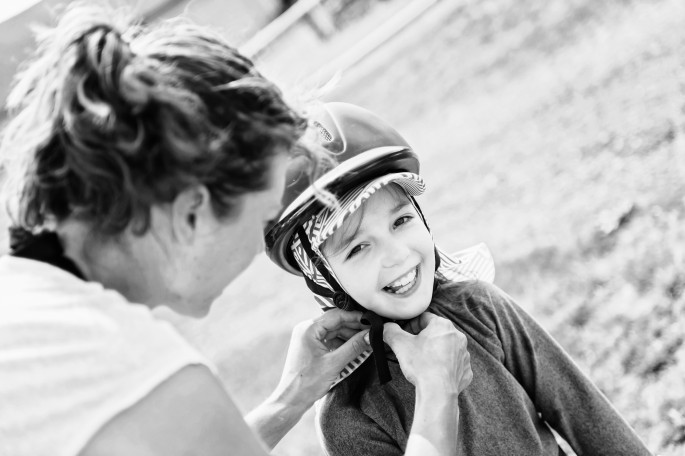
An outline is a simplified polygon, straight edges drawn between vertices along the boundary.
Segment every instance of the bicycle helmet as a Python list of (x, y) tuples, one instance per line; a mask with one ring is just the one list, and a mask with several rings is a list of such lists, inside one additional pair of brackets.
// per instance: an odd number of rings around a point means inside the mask
[(279, 266), (292, 274), (303, 275), (291, 251), (290, 245), (298, 227), (327, 206), (318, 198), (315, 188), (324, 189), (339, 198), (352, 189), (375, 178), (392, 173), (406, 172), (419, 174), (419, 163), (418, 156), (399, 133), (376, 115), (360, 107), (346, 103), (327, 103), (310, 115), (318, 135), (318, 143), (334, 154), (339, 164), (326, 172), (311, 185), (302, 169), (295, 168), (289, 171), (285, 192), (282, 202), (284, 209), (278, 221), (267, 228), (265, 238), (266, 254)]

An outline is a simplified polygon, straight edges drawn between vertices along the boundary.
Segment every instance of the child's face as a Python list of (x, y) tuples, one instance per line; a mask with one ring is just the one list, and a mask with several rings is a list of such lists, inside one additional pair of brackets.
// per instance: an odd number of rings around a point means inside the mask
[(392, 183), (373, 194), (323, 245), (322, 251), (345, 291), (366, 309), (371, 310), (382, 316), (394, 319), (410, 319), (425, 311), (431, 301), (434, 281), (435, 261), (434, 244), (429, 232), (404, 191)]

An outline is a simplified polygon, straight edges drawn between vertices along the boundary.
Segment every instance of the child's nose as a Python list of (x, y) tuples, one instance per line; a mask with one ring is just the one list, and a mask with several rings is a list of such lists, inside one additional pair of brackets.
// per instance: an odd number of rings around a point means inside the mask
[(396, 242), (390, 242), (386, 244), (384, 249), (383, 266), (388, 268), (397, 266), (403, 264), (406, 260), (409, 254), (409, 250), (404, 244)]

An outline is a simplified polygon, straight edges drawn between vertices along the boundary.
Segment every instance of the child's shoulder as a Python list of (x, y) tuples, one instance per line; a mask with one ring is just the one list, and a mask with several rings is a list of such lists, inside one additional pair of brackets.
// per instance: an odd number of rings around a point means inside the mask
[(477, 339), (487, 339), (498, 340), (501, 327), (510, 317), (517, 307), (513, 300), (497, 286), (488, 282), (476, 280), (452, 282), (443, 283), (434, 296), (430, 309), (434, 313), (450, 320), (456, 325)]
[(317, 402), (317, 417), (321, 426), (325, 428), (329, 427), (336, 428), (351, 420), (355, 420), (358, 412), (358, 407), (355, 407), (351, 399), (347, 381), (343, 381), (330, 390), (322, 399)]
[(435, 307), (453, 310), (462, 310), (466, 309), (474, 313), (487, 315), (501, 311), (503, 306), (508, 307), (512, 299), (497, 286), (488, 282), (477, 280), (466, 280), (468, 281), (450, 282), (445, 282), (441, 284), (433, 299), (432, 304)]
[(356, 370), (352, 375), (341, 382), (329, 391), (327, 395), (316, 403), (316, 424), (322, 438), (322, 443), (326, 449), (328, 454), (357, 454), (355, 442), (370, 437), (366, 434), (373, 432), (373, 420), (363, 411), (362, 402), (368, 400), (367, 387), (363, 384), (355, 383), (365, 379), (359, 378), (360, 373)]

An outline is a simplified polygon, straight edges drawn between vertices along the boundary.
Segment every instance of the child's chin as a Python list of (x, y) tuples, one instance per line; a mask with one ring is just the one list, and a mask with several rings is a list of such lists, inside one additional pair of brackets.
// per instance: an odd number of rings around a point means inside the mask
[(399, 312), (393, 312), (392, 315), (380, 315), (382, 316), (396, 320), (409, 320), (414, 318), (420, 315), (427, 310), (429, 304), (425, 304), (427, 305), (415, 306), (411, 308), (403, 309)]

